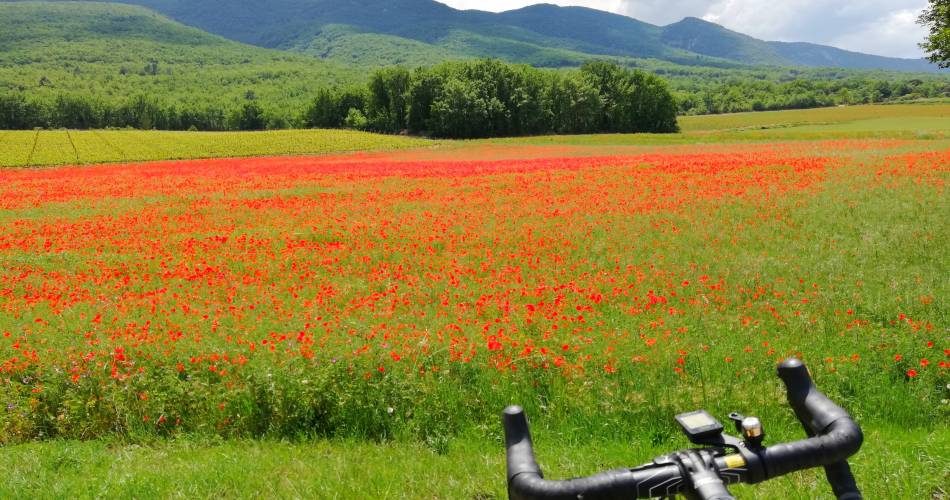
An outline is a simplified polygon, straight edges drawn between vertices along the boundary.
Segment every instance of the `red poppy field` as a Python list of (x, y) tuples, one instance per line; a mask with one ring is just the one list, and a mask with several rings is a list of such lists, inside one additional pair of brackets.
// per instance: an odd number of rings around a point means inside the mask
[(949, 151), (918, 142), (866, 140), (739, 145), (615, 148), (604, 155), (588, 148), (492, 147), (339, 156), (230, 159), (0, 171), (0, 372), (0, 441), (7, 444), (42, 439), (206, 434), (230, 437), (340, 437), (411, 440), (441, 451), (460, 434), (498, 439), (498, 412), (509, 403), (522, 403), (542, 428), (619, 439), (648, 435), (671, 446), (676, 434), (670, 415), (702, 407), (720, 415), (735, 410), (762, 415), (776, 438), (800, 435), (773, 372), (775, 362), (793, 354), (808, 362), (820, 387), (851, 410), (864, 425), (898, 425), (946, 433), (950, 310)]
[[(801, 355), (819, 372), (828, 391), (842, 390), (855, 375), (870, 383), (852, 394), (869, 418), (886, 418), (896, 410), (924, 422), (947, 410), (931, 387), (947, 380), (946, 227), (936, 217), (911, 229), (900, 211), (869, 221), (874, 198), (887, 197), (903, 209), (945, 216), (949, 152), (912, 153), (899, 142), (837, 142), (658, 151), (601, 157), (576, 155), (520, 160), (515, 148), (473, 158), (415, 160), (412, 154), (196, 161), (2, 172), (2, 231), (0, 237), (4, 394), (3, 439), (8, 442), (41, 437), (91, 437), (105, 433), (210, 431), (228, 434), (351, 434), (377, 436), (439, 427), (451, 430), (492, 416), (515, 396), (566, 417), (659, 414), (695, 400), (702, 381), (701, 402), (734, 390), (747, 401), (725, 400), (711, 404), (770, 404), (778, 391), (737, 390), (745, 384), (773, 386), (769, 367), (784, 356)], [(896, 396), (907, 402), (903, 409), (878, 407), (873, 402)], [(871, 238), (868, 250), (852, 243)], [(907, 231), (912, 240), (888, 239)]]

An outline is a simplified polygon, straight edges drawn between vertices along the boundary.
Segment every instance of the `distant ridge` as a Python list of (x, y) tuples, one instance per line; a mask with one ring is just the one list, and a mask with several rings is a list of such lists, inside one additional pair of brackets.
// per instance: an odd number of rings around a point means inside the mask
[(940, 71), (926, 60), (892, 58), (858, 53), (816, 44), (763, 41), (698, 18), (687, 18), (667, 26), (657, 26), (625, 16), (587, 8), (539, 4), (500, 13), (455, 9), (431, 0), (105, 0), (110, 3), (128, 3), (147, 7), (182, 23), (236, 41), (267, 48), (295, 51), (348, 63), (375, 65), (398, 64), (429, 64), (450, 58), (493, 57), (540, 66), (575, 66), (593, 57), (647, 58), (688, 65), (713, 66), (733, 65), (828, 67), (923, 72)]

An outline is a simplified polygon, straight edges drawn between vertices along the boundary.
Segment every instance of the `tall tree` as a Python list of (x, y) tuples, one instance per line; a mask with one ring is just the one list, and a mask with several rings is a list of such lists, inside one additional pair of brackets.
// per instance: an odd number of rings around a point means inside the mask
[(407, 69), (400, 67), (391, 67), (378, 70), (371, 75), (368, 87), (367, 117), (370, 123), (370, 127), (376, 131), (393, 133), (398, 132), (407, 127), (408, 103), (408, 97), (411, 80), (411, 73)]
[(930, 32), (926, 41), (920, 46), (928, 52), (930, 61), (944, 68), (950, 67), (950, 0), (929, 0), (929, 6), (921, 15), (919, 19), (920, 24), (928, 27)]

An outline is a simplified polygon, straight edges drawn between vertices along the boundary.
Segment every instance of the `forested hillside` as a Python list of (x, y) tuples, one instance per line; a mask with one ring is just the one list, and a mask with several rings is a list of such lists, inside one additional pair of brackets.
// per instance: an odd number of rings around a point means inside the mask
[(179, 24), (141, 7), (117, 4), (71, 3), (0, 3), (0, 93), (18, 92), (31, 98), (52, 98), (63, 95), (78, 96), (109, 101), (144, 95), (171, 104), (219, 107), (252, 97), (272, 108), (297, 105), (314, 94), (317, 88), (364, 78), (357, 69), (296, 54), (258, 48), (238, 43)]
[(231, 39), (263, 47), (304, 51), (332, 59), (389, 64), (427, 61), (433, 53), (475, 57), (492, 57), (539, 66), (578, 66), (578, 60), (592, 55), (658, 59), (679, 64), (713, 66), (724, 64), (864, 68), (909, 71), (936, 71), (936, 67), (924, 61), (865, 55), (813, 44), (784, 44), (762, 41), (692, 17), (664, 28), (623, 16), (592, 9), (541, 4), (501, 13), (456, 10), (432, 0), (270, 0), (263, 2), (248, 0), (111, 0), (146, 6), (181, 22)]

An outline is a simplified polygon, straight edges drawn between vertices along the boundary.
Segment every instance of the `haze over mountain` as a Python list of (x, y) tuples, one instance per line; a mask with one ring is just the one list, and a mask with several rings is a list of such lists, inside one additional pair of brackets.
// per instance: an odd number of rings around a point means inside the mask
[(624, 16), (582, 7), (562, 7), (540, 4), (501, 13), (457, 10), (431, 0), (177, 0), (111, 0), (145, 6), (181, 22), (224, 37), (262, 47), (298, 51), (328, 59), (371, 64), (427, 64), (448, 58), (492, 56), (542, 66), (573, 66), (594, 55), (661, 59), (679, 64), (706, 65), (766, 65), (859, 68), (910, 71), (936, 71), (935, 67), (923, 60), (892, 58), (863, 54), (815, 44), (762, 41), (697, 18), (687, 18), (664, 28)]

